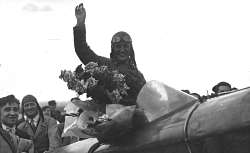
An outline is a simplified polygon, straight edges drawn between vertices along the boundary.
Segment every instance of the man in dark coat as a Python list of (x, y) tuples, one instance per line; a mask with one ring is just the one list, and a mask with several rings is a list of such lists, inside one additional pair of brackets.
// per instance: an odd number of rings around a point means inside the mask
[(3, 153), (7, 153), (26, 152), (31, 151), (33, 145), (31, 140), (24, 139), (18, 135), (24, 136), (28, 136), (27, 135), (16, 128), (17, 120), (18, 122), (19, 108), (19, 102), (15, 97), (14, 95), (8, 95), (8, 96), (0, 98), (0, 147), (0, 152)]
[(217, 96), (219, 93), (231, 91), (231, 85), (229, 83), (225, 82), (219, 82), (219, 83), (212, 88), (212, 89)]
[(22, 100), (22, 112), (25, 120), (18, 125), (18, 128), (24, 132), (28, 134), (33, 141), (34, 145), (34, 152), (37, 153), (42, 153), (49, 150), (50, 142), (52, 139), (50, 136), (50, 130), (53, 126), (57, 124), (55, 119), (54, 119), (50, 117), (44, 116), (36, 98), (32, 95), (26, 95)]
[(14, 137), (12, 137), (8, 131), (12, 131), (6, 129), (13, 129), (14, 131), (14, 127), (18, 119), (19, 107), (19, 103), (17, 99), (12, 95), (10, 95), (0, 99), (0, 118), (1, 116), (0, 124), (1, 122), (0, 131), (0, 152), (3, 153), (16, 153), (17, 151), (17, 145), (14, 141)]

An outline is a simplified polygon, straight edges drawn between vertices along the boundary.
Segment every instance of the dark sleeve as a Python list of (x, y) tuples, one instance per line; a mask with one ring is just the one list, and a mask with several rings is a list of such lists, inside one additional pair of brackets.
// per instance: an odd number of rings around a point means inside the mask
[(86, 41), (86, 30), (85, 25), (81, 25), (83, 26), (76, 26), (73, 28), (74, 34), (74, 43), (75, 51), (77, 55), (83, 64), (85, 65), (90, 62), (96, 62), (100, 65), (108, 65), (111, 59), (100, 56), (99, 56), (92, 50), (91, 49), (88, 45)]
[(125, 106), (137, 105), (136, 104), (136, 97), (134, 96), (128, 96), (124, 97), (123, 99), (121, 99), (119, 103)]
[(56, 149), (57, 148), (61, 147), (62, 145), (62, 141), (61, 134), (62, 134), (59, 130), (60, 126), (59, 128), (60, 124), (56, 124), (58, 125), (55, 125), (51, 127), (50, 127), (49, 142), (49, 150), (52, 151)]
[(61, 123), (64, 123), (65, 120), (65, 116), (61, 115), (61, 112), (59, 110), (55, 110), (55, 114), (54, 118)]
[(112, 103), (108, 97), (105, 90), (104, 86), (100, 86), (102, 85), (98, 86), (95, 86), (97, 87), (87, 89), (87, 97), (90, 96), (90, 97), (94, 97), (100, 101), (97, 102), (104, 104), (110, 104)]
[(16, 131), (16, 135), (20, 137), (21, 138), (27, 139), (31, 139), (31, 138), (26, 132), (22, 131), (21, 130), (17, 128)]

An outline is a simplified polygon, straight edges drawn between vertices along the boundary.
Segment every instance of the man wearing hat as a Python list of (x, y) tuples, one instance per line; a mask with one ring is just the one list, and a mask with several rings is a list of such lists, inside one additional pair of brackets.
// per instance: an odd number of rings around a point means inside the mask
[(40, 106), (39, 105), (37, 99), (32, 95), (27, 95), (23, 97), (21, 107), (22, 105), (22, 113), (23, 117), (25, 120), (18, 125), (19, 129), (25, 132), (30, 136), (33, 141), (34, 145), (34, 153), (42, 153), (49, 150), (50, 142), (52, 138), (48, 137), (50, 136), (50, 130), (55, 124), (56, 126), (56, 120), (47, 116), (43, 116), (43, 113)]
[(214, 92), (214, 93), (218, 95), (219, 93), (231, 91), (231, 85), (229, 83), (225, 82), (219, 82), (219, 83), (212, 88), (212, 89)]
[(19, 102), (15, 97), (14, 95), (8, 95), (8, 96), (0, 98), (0, 152), (3, 153), (12, 153), (27, 152), (32, 151), (32, 141), (25, 139), (19, 137), (18, 134), (23, 133), (17, 129), (16, 128), (16, 124), (18, 119), (19, 111)]
[(61, 112), (60, 111), (56, 109), (57, 105), (56, 101), (54, 100), (50, 100), (49, 102), (48, 100), (48, 105), (51, 111), (51, 117), (60, 122), (60, 123), (64, 123), (65, 119), (65, 116), (61, 115)]

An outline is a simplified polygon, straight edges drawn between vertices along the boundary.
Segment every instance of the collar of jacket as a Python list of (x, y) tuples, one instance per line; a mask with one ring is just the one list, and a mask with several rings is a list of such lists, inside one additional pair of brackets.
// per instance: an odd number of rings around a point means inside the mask
[(39, 121), (40, 117), (39, 112), (33, 119), (29, 118), (25, 115), (24, 117), (27, 122), (28, 120), (28, 123), (31, 123), (33, 121), (34, 124), (37, 128)]
[(11, 137), (8, 132), (3, 129), (1, 125), (0, 127), (0, 133), (5, 140), (9, 145), (13, 153), (17, 153), (17, 146), (14, 145), (14, 142), (13, 142)]
[(10, 127), (2, 123), (2, 129), (15, 135), (16, 129), (15, 125), (14, 127)]

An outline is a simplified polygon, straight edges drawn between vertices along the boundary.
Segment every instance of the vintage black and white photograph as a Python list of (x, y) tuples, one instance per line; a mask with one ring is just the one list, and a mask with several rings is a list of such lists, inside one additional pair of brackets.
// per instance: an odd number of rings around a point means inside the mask
[(249, 60), (250, 50), (250, 1), (244, 0), (215, 0), (205, 1), (193, 0), (187, 1), (181, 0), (33, 0), (0, 0), (0, 149), (0, 153), (250, 153), (250, 64)]

